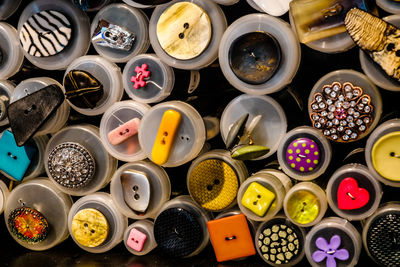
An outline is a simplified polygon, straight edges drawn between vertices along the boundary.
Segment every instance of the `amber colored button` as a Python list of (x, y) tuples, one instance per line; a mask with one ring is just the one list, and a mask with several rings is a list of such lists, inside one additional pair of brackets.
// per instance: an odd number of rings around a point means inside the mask
[(83, 246), (88, 247), (96, 247), (104, 243), (108, 236), (109, 229), (109, 225), (107, 219), (100, 211), (90, 208), (89, 208), (78, 211), (73, 218), (72, 223), (72, 233), (76, 241)]
[(219, 262), (242, 258), (253, 255), (256, 253), (253, 242), (246, 218), (243, 214), (240, 214), (214, 220), (208, 222), (207, 225), (211, 240), (218, 263)]
[(192, 59), (200, 55), (208, 46), (211, 40), (212, 34), (212, 28), (211, 21), (207, 13), (199, 6), (190, 2), (179, 2), (172, 5), (163, 12), (158, 20), (156, 33), (159, 43), (164, 51), (170, 56), (180, 60), (185, 60)]
[(293, 193), (290, 197), (287, 203), (287, 211), (288, 215), (291, 219), (297, 223), (302, 224), (308, 224), (314, 221), (318, 217), (320, 210), (320, 205), (319, 200), (317, 196), (311, 192), (306, 190), (300, 190)]
[(371, 156), (372, 162), (375, 169), (380, 175), (386, 179), (398, 182), (400, 181), (400, 131), (396, 131), (383, 136), (375, 143), (372, 149)]
[(260, 184), (256, 182), (252, 182), (247, 189), (244, 194), (241, 201), (242, 205), (250, 210), (255, 214), (261, 217), (264, 216), (272, 204), (276, 197), (274, 193), (265, 187)]

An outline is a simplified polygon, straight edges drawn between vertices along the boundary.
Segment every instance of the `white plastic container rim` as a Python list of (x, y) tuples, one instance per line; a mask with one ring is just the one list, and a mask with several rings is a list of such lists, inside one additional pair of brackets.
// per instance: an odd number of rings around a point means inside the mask
[(4, 54), (3, 57), (3, 61), (0, 65), (0, 79), (6, 79), (12, 76), (17, 73), (20, 69), (23, 63), (24, 58), (24, 54), (20, 45), (17, 31), (14, 27), (9, 24), (5, 22), (0, 22), (0, 47)]
[[(0, 80), (0, 93), (2, 90), (6, 94), (9, 99), (9, 102), (11, 102), (11, 99), (15, 88), (15, 84), (7, 80)], [(0, 121), (0, 126), (3, 126), (9, 123), (8, 117), (7, 117)], [(0, 96), (2, 96), (5, 94), (1, 94)]]
[(376, 0), (376, 5), (381, 8), (385, 11), (389, 13), (396, 14), (400, 14), (400, 4), (392, 0)]
[(123, 0), (123, 2), (125, 2), (127, 4), (136, 8), (151, 8), (155, 6), (151, 5), (143, 5), (136, 2), (132, 0)]
[(0, 214), (2, 214), (6, 205), (8, 197), (10, 193), (7, 186), (4, 182), (0, 180)]

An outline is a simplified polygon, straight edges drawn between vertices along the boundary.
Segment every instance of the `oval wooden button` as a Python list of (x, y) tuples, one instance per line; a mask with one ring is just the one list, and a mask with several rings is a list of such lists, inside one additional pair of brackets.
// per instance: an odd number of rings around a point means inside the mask
[(91, 208), (87, 208), (79, 211), (75, 215), (72, 221), (72, 232), (77, 242), (83, 246), (88, 247), (96, 247), (102, 244), (107, 239), (109, 230), (109, 225), (107, 220), (105, 216), (99, 211), (95, 209)]
[(209, 45), (212, 35), (212, 28), (211, 21), (207, 13), (199, 6), (193, 3), (187, 2), (180, 2), (172, 5), (163, 12), (160, 17), (157, 24), (157, 38), (163, 50), (170, 56), (180, 60), (185, 60), (192, 59), (200, 55)]

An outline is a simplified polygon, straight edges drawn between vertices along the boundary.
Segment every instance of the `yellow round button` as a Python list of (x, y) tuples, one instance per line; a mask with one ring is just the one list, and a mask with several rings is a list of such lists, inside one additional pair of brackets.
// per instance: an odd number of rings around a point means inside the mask
[(89, 208), (87, 209), (83, 209), (76, 213), (72, 221), (72, 232), (77, 242), (82, 245), (86, 247), (96, 247), (102, 244), (107, 238), (109, 230), (109, 225), (107, 220), (105, 216), (99, 211), (95, 209)]
[(157, 24), (157, 38), (163, 50), (170, 56), (180, 60), (185, 60), (192, 59), (200, 55), (208, 46), (210, 42), (212, 34), (212, 28), (211, 21), (207, 13), (199, 6), (190, 2), (179, 2), (172, 5), (163, 12), (160, 17)]
[(203, 208), (214, 211), (222, 210), (230, 205), (235, 200), (238, 190), (239, 184), (237, 175), (230, 165), (221, 160), (213, 159), (202, 161), (194, 167), (190, 174), (188, 187), (191, 194), (195, 201), (199, 203)]
[(383, 177), (389, 180), (396, 181), (396, 182), (400, 181), (400, 131), (396, 131), (385, 135), (376, 141), (372, 149), (371, 156), (372, 162), (375, 170)]
[(300, 190), (293, 193), (289, 198), (286, 207), (288, 215), (291, 219), (297, 223), (302, 224), (308, 224), (314, 221), (317, 217), (320, 211), (320, 205), (319, 200), (316, 195), (306, 190)]

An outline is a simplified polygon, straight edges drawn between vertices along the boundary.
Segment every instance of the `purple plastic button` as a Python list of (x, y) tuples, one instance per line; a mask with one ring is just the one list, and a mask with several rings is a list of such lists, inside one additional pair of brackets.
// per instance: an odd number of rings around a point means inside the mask
[(341, 243), (341, 239), (339, 235), (335, 235), (331, 237), (329, 244), (326, 239), (322, 237), (317, 238), (315, 244), (319, 250), (315, 251), (312, 255), (313, 260), (318, 263), (326, 259), (326, 267), (337, 267), (335, 259), (343, 261), (347, 260), (349, 258), (349, 254), (348, 250), (343, 248), (339, 249)]
[(314, 170), (319, 163), (320, 154), (320, 150), (316, 142), (311, 139), (307, 138), (298, 138), (290, 143), (287, 149), (286, 154), (286, 159), (290, 167), (300, 172), (310, 172)]

